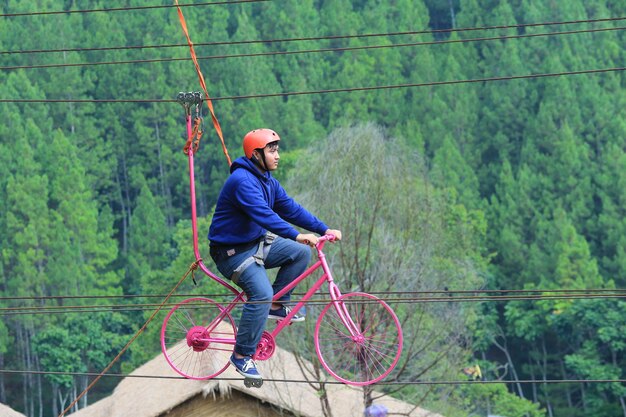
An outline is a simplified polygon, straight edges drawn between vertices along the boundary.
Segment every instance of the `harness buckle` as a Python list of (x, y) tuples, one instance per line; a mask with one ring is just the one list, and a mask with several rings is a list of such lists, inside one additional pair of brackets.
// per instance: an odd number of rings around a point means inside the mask
[(265, 235), (259, 242), (257, 250), (253, 255), (246, 259), (234, 270), (232, 275), (230, 279), (235, 283), (238, 283), (239, 277), (252, 263), (256, 263), (260, 266), (265, 266), (264, 261), (269, 253), (270, 247), (274, 240), (276, 239), (277, 235), (273, 233), (268, 231)]

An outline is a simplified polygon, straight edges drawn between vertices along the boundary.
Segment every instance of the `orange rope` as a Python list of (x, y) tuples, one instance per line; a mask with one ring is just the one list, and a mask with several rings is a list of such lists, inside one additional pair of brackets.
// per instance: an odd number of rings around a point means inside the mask
[(104, 375), (111, 369), (113, 365), (117, 362), (130, 346), (147, 327), (149, 323), (150, 323), (166, 304), (169, 299), (190, 273), (193, 275), (201, 260), (201, 258), (192, 263), (187, 271), (165, 298), (163, 301), (146, 321), (143, 325), (128, 342), (117, 355), (105, 368), (70, 404), (70, 405), (61, 412), (58, 417), (64, 417), (78, 402), (99, 380)]
[(193, 130), (191, 135), (184, 146), (183, 151), (186, 155), (189, 155), (189, 150), (191, 149), (194, 155), (198, 151), (200, 142), (203, 132), (201, 128), (201, 123), (202, 119), (200, 117), (196, 117), (194, 120)]
[(213, 106), (206, 87), (205, 81), (199, 66), (193, 44), (189, 35), (185, 19), (177, 0), (174, 0), (177, 8), (179, 19), (190, 49), (190, 53), (199, 79), (200, 84), (205, 94), (206, 101), (209, 109), (214, 127), (220, 139), (223, 152), (230, 166), (232, 163), (226, 147), (222, 132), (221, 127), (214, 111)]

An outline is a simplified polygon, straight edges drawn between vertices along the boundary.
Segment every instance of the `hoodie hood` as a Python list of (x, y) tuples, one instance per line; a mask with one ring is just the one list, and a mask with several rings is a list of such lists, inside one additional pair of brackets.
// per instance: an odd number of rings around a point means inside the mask
[(244, 169), (248, 171), (257, 177), (267, 182), (271, 177), (271, 173), (268, 171), (262, 173), (255, 164), (254, 162), (246, 157), (242, 156), (237, 159), (231, 164), (230, 171), (231, 175), (236, 169)]

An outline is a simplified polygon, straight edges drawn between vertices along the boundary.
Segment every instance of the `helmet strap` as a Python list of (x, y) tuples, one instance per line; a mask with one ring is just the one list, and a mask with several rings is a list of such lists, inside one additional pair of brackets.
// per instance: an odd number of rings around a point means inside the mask
[(261, 155), (261, 160), (258, 159), (254, 154), (255, 153), (252, 154), (251, 159), (263, 172), (267, 171), (267, 165), (265, 157), (264, 150), (262, 149), (257, 149), (257, 150)]

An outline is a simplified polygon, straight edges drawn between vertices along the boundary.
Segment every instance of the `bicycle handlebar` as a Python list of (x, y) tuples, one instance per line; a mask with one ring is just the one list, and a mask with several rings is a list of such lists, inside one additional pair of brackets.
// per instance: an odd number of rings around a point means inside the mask
[(315, 245), (317, 249), (321, 250), (323, 247), (326, 241), (328, 241), (332, 242), (336, 239), (335, 235), (329, 234), (328, 234), (320, 237), (319, 238), (317, 244)]
[(331, 234), (327, 234), (325, 235), (320, 237), (319, 240), (322, 241), (331, 241), (331, 242), (335, 240), (336, 239), (335, 235)]

